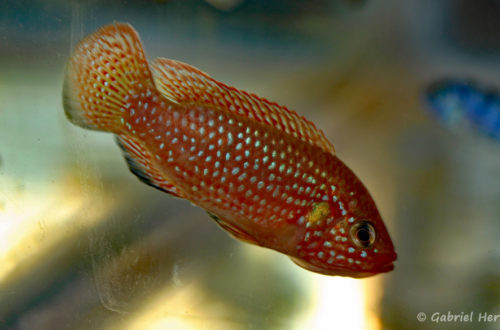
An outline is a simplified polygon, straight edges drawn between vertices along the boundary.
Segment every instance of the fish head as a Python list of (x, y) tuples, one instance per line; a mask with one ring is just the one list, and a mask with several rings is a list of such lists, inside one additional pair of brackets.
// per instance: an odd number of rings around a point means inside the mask
[(393, 264), (397, 256), (390, 236), (371, 196), (356, 176), (346, 167), (346, 171), (338, 187), (331, 185), (329, 200), (313, 203), (304, 218), (305, 228), (296, 247), (297, 254), (291, 259), (300, 266), (309, 270), (323, 274), (354, 277), (359, 278), (371, 276), (379, 273), (388, 272), (394, 268)]

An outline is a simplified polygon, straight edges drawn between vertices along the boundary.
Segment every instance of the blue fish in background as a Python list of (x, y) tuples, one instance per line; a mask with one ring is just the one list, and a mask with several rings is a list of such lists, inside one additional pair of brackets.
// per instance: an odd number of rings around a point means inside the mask
[(473, 83), (454, 80), (443, 80), (432, 84), (426, 91), (425, 96), (426, 101), (432, 112), (444, 125), (452, 129), (472, 127), (477, 131), (494, 139), (500, 141), (500, 94), (491, 90), (487, 90), (479, 87)]

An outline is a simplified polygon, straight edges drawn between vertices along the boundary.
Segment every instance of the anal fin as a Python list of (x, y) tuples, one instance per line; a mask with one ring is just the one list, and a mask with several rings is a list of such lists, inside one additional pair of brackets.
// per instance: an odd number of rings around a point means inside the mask
[(131, 172), (139, 178), (143, 182), (153, 187), (177, 197), (183, 198), (182, 194), (179, 191), (162, 172), (158, 167), (153, 156), (143, 144), (139, 140), (127, 135), (116, 135), (116, 141), (122, 150), (125, 159)]
[(244, 242), (256, 245), (260, 245), (252, 236), (243, 230), (236, 227), (228, 223), (227, 221), (223, 220), (218, 216), (211, 212), (207, 211), (208, 215), (223, 229), (228, 232), (229, 235), (238, 240), (244, 241)]

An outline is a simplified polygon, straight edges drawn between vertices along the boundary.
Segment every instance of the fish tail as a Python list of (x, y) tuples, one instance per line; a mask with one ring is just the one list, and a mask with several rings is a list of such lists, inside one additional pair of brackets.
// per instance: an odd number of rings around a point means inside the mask
[(65, 74), (63, 90), (63, 105), (66, 115), (71, 122), (79, 126), (90, 129), (112, 132), (118, 134), (123, 132), (129, 115), (134, 112), (134, 105), (141, 99), (154, 93), (155, 89), (150, 70), (138, 34), (129, 24), (115, 23), (100, 29), (80, 42), (68, 62)]

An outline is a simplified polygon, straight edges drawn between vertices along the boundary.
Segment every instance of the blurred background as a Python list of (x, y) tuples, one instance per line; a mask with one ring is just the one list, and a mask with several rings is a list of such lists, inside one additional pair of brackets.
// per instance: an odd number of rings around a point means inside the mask
[[(430, 82), (445, 77), (469, 78), (500, 90), (500, 0), (363, 0), (204, 0), (141, 0), (83, 1), (2, 0), (0, 8), (0, 329), (403, 329), (500, 329), (500, 322), (432, 323), (432, 313), (500, 313), (500, 143), (471, 131), (449, 131), (428, 112), (422, 93)], [(288, 106), (317, 124), (334, 143), (338, 155), (359, 175), (375, 198), (399, 254), (394, 271), (363, 280), (317, 275), (297, 267), (285, 255), (232, 240), (202, 210), (141, 183), (130, 173), (111, 134), (83, 130), (70, 124), (63, 114), (61, 98), (64, 64), (78, 40), (112, 21), (129, 22), (140, 33), (148, 58), (168, 57), (192, 64), (219, 80)], [(418, 312), (427, 313), (427, 321), (417, 321)]]

